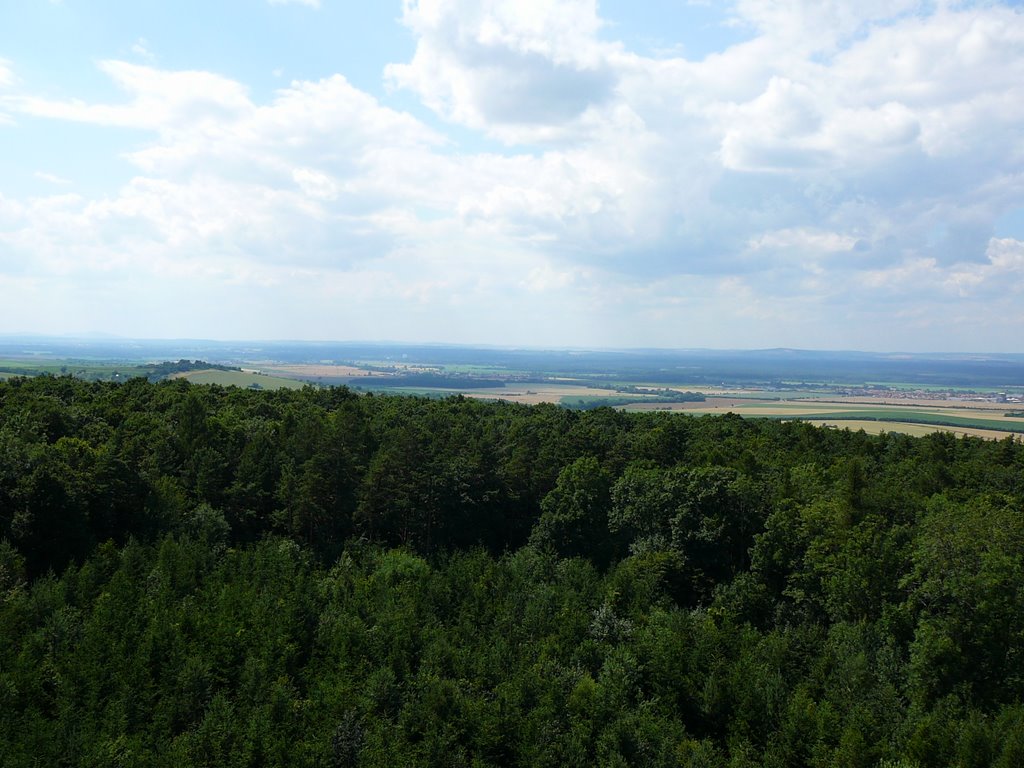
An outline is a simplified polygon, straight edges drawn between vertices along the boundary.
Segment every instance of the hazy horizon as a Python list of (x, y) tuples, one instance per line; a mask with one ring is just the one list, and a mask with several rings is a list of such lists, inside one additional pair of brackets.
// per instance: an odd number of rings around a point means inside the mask
[[(690, 355), (708, 354), (717, 355), (735, 354), (739, 355), (782, 354), (836, 356), (846, 355), (884, 358), (917, 357), (955, 358), (959, 357), (1024, 358), (1024, 352), (1004, 352), (989, 350), (952, 350), (948, 351), (897, 349), (835, 349), (788, 347), (716, 347), (598, 346), (482, 343), (464, 343), (441, 341), (406, 341), (398, 339), (325, 339), (154, 337), (135, 337), (101, 333), (85, 334), (9, 333), (0, 331), (0, 354), (15, 354), (3, 344), (38, 341), (62, 344), (120, 348), (135, 345), (165, 346), (169, 349), (175, 345), (210, 345), (214, 348), (230, 349), (235, 345), (264, 345), (286, 349), (291, 345), (314, 347), (363, 348), (447, 348), (471, 351), (520, 351), (544, 353), (600, 353)], [(24, 354), (44, 354), (39, 349)], [(69, 350), (57, 348), (63, 354)]]
[(289, 340), (396, 339), (396, 343), (569, 349), (775, 349), (1004, 354), (1024, 351), (1024, 13), (1016, 0), (866, 2), (613, 0), (399, 0), (360, 6), (328, 0), (243, 0), (97, 6), (65, 0), (17, 4), (0, 14), (0, 333), (161, 339)]

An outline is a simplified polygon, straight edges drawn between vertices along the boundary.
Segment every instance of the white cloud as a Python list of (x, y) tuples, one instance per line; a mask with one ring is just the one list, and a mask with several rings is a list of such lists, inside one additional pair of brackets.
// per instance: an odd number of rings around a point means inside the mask
[(745, 171), (799, 171), (807, 169), (832, 169), (882, 163), (896, 154), (916, 151), (920, 128), (918, 119), (910, 109), (898, 102), (889, 102), (876, 106), (845, 106), (835, 103), (835, 95), (823, 88), (816, 90), (805, 84), (798, 84), (783, 78), (773, 77), (766, 91), (757, 98), (735, 109), (734, 118), (722, 141), (721, 158), (727, 168)]
[[(190, 114), (199, 107), (186, 100), (160, 127), (161, 140), (131, 154), (132, 161), (149, 173), (173, 174), (214, 164), (227, 173), (267, 173), (291, 179), (291, 164), (311, 165), (326, 164), (350, 174), (353, 168), (383, 154), (436, 145), (443, 140), (411, 116), (381, 107), (375, 99), (351, 86), (345, 78), (339, 75), (315, 82), (296, 82), (276, 92), (274, 99), (266, 105), (255, 105), (245, 94), (213, 120), (197, 121)], [(163, 98), (161, 87), (139, 94), (135, 103)]]
[[(509, 144), (542, 142), (554, 148), (545, 159), (576, 158), (566, 169), (606, 166), (623, 158), (618, 174), (606, 175), (603, 195), (634, 210), (658, 211), (642, 221), (646, 241), (660, 241), (662, 253), (680, 238), (728, 252), (763, 228), (805, 227), (824, 216), (841, 229), (863, 229), (863, 221), (892, 222), (885, 209), (907, 205), (901, 213), (912, 221), (899, 234), (925, 231), (935, 200), (927, 201), (915, 179), (939, 175), (960, 201), (996, 173), (995, 163), (1022, 154), (1018, 116), (1024, 57), (1010, 49), (1022, 28), (1021, 16), (999, 6), (934, 11), (919, 3), (814, 3), (738, 2), (737, 19), (757, 29), (755, 38), (699, 62), (642, 59), (596, 37), (601, 25), (594, 4), (553, 2), (533, 5), (521, 18), (511, 16), (502, 2), (464, 5), (453, 0), (406, 3), (404, 21), (419, 38), (413, 61), (387, 69), (392, 83), (415, 91), (443, 117), (483, 130)], [(564, 186), (544, 187), (542, 173), (525, 186), (504, 183), (467, 203), (467, 210), (531, 223), (538, 238), (564, 242), (562, 234), (541, 223), (560, 224), (559, 210), (583, 204), (578, 197), (567, 203)], [(517, 85), (536, 71), (545, 82), (560, 83), (559, 67), (567, 83), (580, 73), (606, 73), (605, 86), (596, 90), (575, 84), (572, 99), (552, 100), (562, 112), (535, 103), (547, 93), (541, 86), (519, 95)], [(934, 164), (941, 132), (973, 141), (959, 151), (984, 163), (963, 163), (957, 171), (975, 178), (959, 178)], [(949, 61), (942, 66), (969, 73), (951, 79), (948, 90), (933, 82), (928, 64), (893, 69), (891, 59), (939, 56)], [(764, 172), (786, 175), (793, 180), (776, 182), (768, 197), (755, 191)], [(856, 200), (857, 220), (836, 221), (850, 206)], [(863, 243), (882, 242), (882, 233), (861, 232)], [(623, 226), (618, 239), (599, 238), (612, 248), (631, 232)], [(992, 56), (980, 55), (990, 43), (1005, 46)], [(741, 184), (739, 200), (725, 199)], [(605, 204), (591, 218), (604, 218)], [(495, 104), (495, 91), (508, 103)], [(640, 191), (631, 180), (645, 179)]]
[(132, 53), (147, 61), (153, 62), (156, 57), (149, 49), (149, 42), (144, 38), (139, 38), (131, 47)]
[(36, 171), (34, 174), (35, 178), (39, 179), (53, 185), (63, 186), (70, 185), (72, 182), (68, 179), (52, 173), (41, 171)]
[(409, 64), (390, 64), (384, 72), (392, 85), (416, 91), (431, 109), (453, 121), (484, 130), (509, 142), (560, 139), (571, 125), (606, 104), (613, 96), (617, 77), (608, 57), (617, 47), (597, 42), (596, 34), (602, 25), (594, 0), (485, 0), (404, 0), (403, 21), (418, 38), (415, 55)]
[(752, 239), (748, 246), (753, 250), (784, 250), (791, 249), (803, 252), (832, 253), (851, 251), (859, 241), (851, 235), (808, 228), (793, 228), (766, 232)]
[(926, 3), (919, 0), (860, 0), (856, 4), (844, 0), (736, 0), (734, 23), (752, 26), (764, 36), (770, 36), (790, 49), (805, 54), (833, 50), (854, 38), (870, 31), (873, 25), (888, 22), (925, 9)]
[[(1024, 241), (1017, 240), (1012, 238), (993, 238), (990, 242), (986, 254), (993, 269), (1004, 274), (1010, 272), (1024, 272)], [(1024, 286), (1017, 286), (1023, 289)]]
[(338, 195), (338, 188), (334, 181), (326, 174), (306, 168), (297, 168), (292, 171), (292, 176), (295, 182), (305, 194), (311, 198), (328, 201), (336, 199)]
[[(10, 62), (0, 57), (0, 92), (15, 85), (17, 81)], [(14, 124), (13, 118), (0, 110), (0, 126)], [(0, 99), (0, 108), (4, 102)]]
[(986, 252), (987, 262), (957, 264), (948, 269), (942, 278), (945, 286), (954, 290), (961, 296), (982, 296), (1009, 292), (1018, 295), (1024, 293), (1024, 242), (1010, 238), (993, 238), (989, 242)]
[(547, 263), (545, 263), (530, 270), (522, 284), (526, 288), (530, 291), (539, 293), (566, 288), (574, 282), (580, 275), (574, 270), (560, 270)]
[[(56, 196), (0, 203), (0, 245), (10, 273), (45, 282), (48, 275), (140, 286), (155, 277), (172, 287), (199, 280), (212, 295), (219, 285), (245, 316), (245, 298), (272, 289), (309, 323), (331, 322), (332, 310), (351, 324), (388, 315), (391, 331), (327, 331), (326, 336), (403, 336), (402, 324), (432, 338), (561, 343), (648, 343), (674, 346), (756, 343), (831, 346), (921, 342), (948, 318), (974, 316), (962, 327), (996, 326), (1021, 295), (1021, 241), (992, 238), (993, 221), (1024, 199), (1024, 16), (1003, 5), (742, 0), (732, 8), (733, 21), (751, 31), (750, 39), (700, 60), (644, 58), (613, 42), (593, 0), (406, 0), (401, 19), (417, 40), (413, 58), (386, 68), (389, 85), (411, 91), (442, 118), (505, 143), (502, 152), (480, 152), (357, 89), (342, 75), (292, 83), (260, 100), (242, 83), (210, 72), (169, 70), (111, 60), (99, 65), (125, 96), (107, 104), (19, 94), (0, 97), (0, 108), (37, 116), (146, 130), (150, 138), (126, 150), (137, 176), (104, 197)], [(913, 330), (881, 335), (896, 313), (913, 309)], [(557, 339), (543, 328), (555, 314), (579, 319)], [(510, 324), (497, 316), (537, 318)], [(859, 327), (860, 342), (841, 336)]]
[(864, 286), (896, 296), (919, 298), (928, 295), (934, 298), (967, 298), (981, 301), (993, 298), (1009, 298), (1024, 293), (1024, 241), (1008, 238), (991, 238), (986, 246), (984, 262), (964, 261), (944, 266), (932, 258), (913, 257), (882, 269), (866, 271), (860, 279)]
[(224, 77), (203, 71), (167, 71), (121, 61), (110, 60), (99, 63), (99, 68), (134, 99), (127, 104), (91, 104), (81, 101), (57, 101), (31, 96), (12, 98), (9, 102), (15, 109), (30, 115), (119, 127), (141, 128), (162, 131), (185, 125), (219, 125), (252, 108), (245, 86)]

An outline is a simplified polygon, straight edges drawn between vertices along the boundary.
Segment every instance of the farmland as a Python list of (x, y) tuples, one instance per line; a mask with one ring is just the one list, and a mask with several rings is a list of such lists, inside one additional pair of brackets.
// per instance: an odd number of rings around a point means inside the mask
[(144, 371), (139, 367), (140, 361), (106, 361), (71, 359), (55, 359), (27, 357), (24, 358), (0, 359), (0, 378), (10, 378), (15, 376), (60, 375), (70, 375), (87, 380), (121, 380), (139, 375), (145, 375)]
[(170, 378), (185, 379), (194, 384), (214, 384), (222, 386), (233, 386), (242, 388), (265, 389), (271, 390), (282, 389), (300, 389), (307, 384), (298, 380), (248, 371), (230, 371), (211, 369), (207, 369), (175, 374)]
[(119, 381), (137, 376), (184, 379), (192, 383), (267, 389), (347, 386), (358, 392), (379, 392), (439, 398), (453, 396), (536, 405), (546, 403), (583, 410), (604, 405), (626, 411), (678, 412), (693, 415), (734, 413), (746, 418), (801, 420), (847, 428), (920, 434), (940, 430), (995, 439), (1010, 433), (1024, 434), (1024, 417), (1007, 415), (1021, 412), (1024, 392), (1024, 356), (890, 355), (772, 350), (741, 352), (637, 350), (621, 351), (510, 349), (368, 343), (157, 341), (105, 342), (35, 339), (5, 343), (0, 338), (0, 376), (71, 375), (81, 379)]
[(1016, 433), (1009, 433), (1001, 431), (970, 428), (956, 428), (938, 425), (906, 423), (889, 421), (827, 420), (806, 419), (806, 421), (817, 426), (855, 431), (862, 430), (870, 434), (893, 433), (905, 434), (913, 436), (922, 436), (938, 432), (948, 432), (960, 437), (968, 436), (996, 440), (1001, 440), (1012, 434), (1016, 440), (1024, 440), (1024, 435)]
[(626, 410), (679, 410), (694, 415), (733, 413), (750, 418), (754, 417), (799, 420), (869, 431), (894, 431), (912, 434), (924, 434), (934, 431), (948, 431), (979, 436), (998, 438), (1010, 433), (1024, 434), (1024, 418), (1006, 416), (1006, 404), (980, 403), (976, 406), (960, 405), (952, 407), (938, 405), (946, 401), (931, 401), (936, 405), (917, 405), (913, 407), (883, 402), (859, 405), (843, 402), (825, 402), (800, 398), (781, 400), (742, 399), (733, 396), (709, 398), (703, 403), (684, 403), (659, 406), (640, 404), (625, 407)]

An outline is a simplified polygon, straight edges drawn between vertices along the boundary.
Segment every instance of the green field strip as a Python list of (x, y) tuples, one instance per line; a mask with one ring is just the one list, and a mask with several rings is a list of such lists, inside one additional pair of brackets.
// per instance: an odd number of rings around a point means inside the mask
[[(916, 424), (984, 429), (1007, 432), (1024, 433), (1024, 420), (1015, 422), (1005, 418), (1001, 420), (983, 419), (944, 415), (937, 415), (919, 412), (895, 411), (891, 409), (876, 409), (870, 410), (828, 412), (816, 414), (803, 414), (791, 417), (800, 420), (830, 420), (835, 421), (846, 420), (881, 421)], [(784, 414), (772, 418), (788, 418)]]
[(210, 384), (224, 386), (234, 386), (242, 388), (248, 388), (255, 384), (264, 389), (300, 389), (308, 385), (308, 382), (261, 374), (253, 374), (236, 371), (228, 371), (212, 370), (191, 372), (180, 377), (196, 385)]
[[(698, 413), (705, 413), (712, 414), (721, 413), (731, 410), (741, 415), (745, 412), (757, 409), (776, 411), (795, 411), (810, 412), (815, 404), (783, 401), (758, 401), (736, 402), (741, 399), (714, 395), (708, 395), (707, 400), (724, 400), (731, 401), (727, 404), (716, 404), (702, 405), (696, 402), (695, 407), (686, 409)], [(757, 415), (773, 415), (771, 414), (753, 414)]]

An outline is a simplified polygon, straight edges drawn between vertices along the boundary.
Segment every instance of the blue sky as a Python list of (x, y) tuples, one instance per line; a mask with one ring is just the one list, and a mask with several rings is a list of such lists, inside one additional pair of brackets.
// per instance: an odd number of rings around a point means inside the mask
[(732, 2), (588, 0), (414, 0), (357, 4), (332, 0), (191, 2), (43, 0), (0, 5), (0, 333), (112, 334), (137, 337), (380, 339), (543, 346), (796, 347), (926, 351), (1022, 351), (1024, 320), (1024, 14), (1019, 3), (897, 0), (736, 0)]

